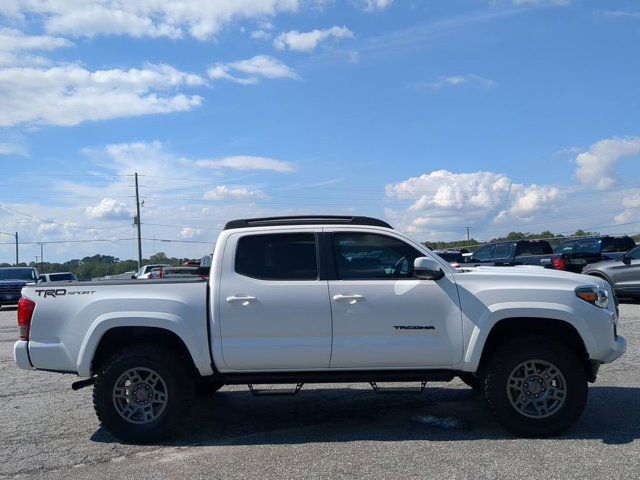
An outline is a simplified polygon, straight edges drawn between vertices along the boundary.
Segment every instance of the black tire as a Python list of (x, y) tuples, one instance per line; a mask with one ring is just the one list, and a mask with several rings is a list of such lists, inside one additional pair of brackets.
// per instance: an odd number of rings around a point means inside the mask
[[(93, 391), (93, 401), (95, 412), (102, 426), (120, 440), (131, 443), (147, 443), (159, 441), (169, 436), (187, 413), (193, 396), (193, 381), (189, 370), (183, 362), (167, 354), (166, 350), (150, 345), (137, 345), (123, 349), (106, 362), (98, 374)], [(163, 409), (157, 417), (147, 423), (133, 423), (127, 420), (118, 412), (114, 398), (114, 389), (121, 376), (136, 368), (153, 370), (163, 382), (163, 391), (166, 386), (166, 401)], [(134, 398), (129, 388), (130, 399)], [(132, 400), (127, 401), (133, 405)]]
[(463, 373), (458, 376), (463, 383), (470, 387), (476, 392), (482, 392), (482, 383), (480, 379), (476, 375), (472, 373)]
[[(519, 435), (530, 437), (545, 437), (557, 435), (567, 430), (579, 419), (585, 407), (588, 395), (587, 376), (584, 368), (575, 353), (560, 343), (541, 336), (523, 336), (506, 344), (493, 355), (487, 366), (484, 381), (484, 394), (489, 408), (498, 422), (508, 430)], [(539, 360), (554, 365), (564, 378), (566, 395), (563, 403), (556, 407), (556, 412), (551, 407), (544, 418), (532, 418), (520, 412), (511, 402), (507, 387), (509, 378), (518, 366), (530, 360)], [(533, 377), (523, 379), (525, 383)], [(546, 389), (552, 391), (547, 384)]]

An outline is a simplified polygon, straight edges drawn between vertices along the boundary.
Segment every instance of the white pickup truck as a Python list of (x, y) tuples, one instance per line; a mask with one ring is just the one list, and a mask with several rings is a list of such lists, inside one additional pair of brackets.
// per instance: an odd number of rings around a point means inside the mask
[[(510, 431), (529, 436), (546, 436), (563, 432), (578, 419), (586, 404), (588, 382), (594, 382), (600, 364), (614, 361), (625, 352), (626, 342), (617, 332), (617, 304), (609, 285), (598, 278), (534, 267), (455, 269), (423, 246), (374, 218), (326, 216), (268, 218), (230, 221), (216, 243), (209, 280), (162, 280), (36, 285), (24, 287), (18, 311), (21, 340), (14, 345), (15, 360), (20, 368), (70, 373), (86, 378), (74, 384), (74, 389), (94, 383), (94, 406), (100, 422), (119, 439), (134, 442), (151, 442), (167, 435), (185, 413), (196, 387), (214, 391), (226, 384), (248, 384), (254, 394), (296, 393), (304, 383), (369, 381), (380, 392), (380, 382), (417, 382), (419, 392), (427, 381), (449, 381), (457, 377), (482, 392), (498, 421)], [(268, 384), (293, 384), (292, 390), (253, 387)]]

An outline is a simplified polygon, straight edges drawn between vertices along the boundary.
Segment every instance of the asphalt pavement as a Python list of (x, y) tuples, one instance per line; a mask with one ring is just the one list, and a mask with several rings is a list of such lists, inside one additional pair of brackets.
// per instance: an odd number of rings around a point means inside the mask
[(69, 387), (76, 378), (68, 375), (21, 371), (13, 364), (12, 347), (18, 334), (15, 309), (3, 308), (0, 312), (0, 478), (75, 479), (115, 478), (264, 479), (316, 479), (521, 478), (579, 479), (590, 478), (640, 478), (640, 304), (622, 304), (620, 331), (628, 340), (628, 353), (613, 364), (602, 366), (597, 382), (590, 387), (588, 406), (579, 423), (567, 434), (555, 439), (521, 439), (504, 432), (488, 413), (481, 398), (459, 381), (429, 384), (424, 394), (374, 394), (367, 384), (306, 385), (298, 396), (253, 398), (245, 387), (227, 387), (211, 397), (197, 400), (190, 416), (172, 441), (147, 446), (123, 445), (99, 426), (91, 404), (91, 387), (75, 392)]

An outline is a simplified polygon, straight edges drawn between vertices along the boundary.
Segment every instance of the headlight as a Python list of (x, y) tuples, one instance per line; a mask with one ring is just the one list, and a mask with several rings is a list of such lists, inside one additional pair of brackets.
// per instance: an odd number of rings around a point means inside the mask
[(608, 307), (609, 301), (609, 297), (608, 293), (604, 288), (593, 286), (585, 286), (583, 287), (578, 287), (575, 291), (576, 295), (581, 299), (598, 307), (605, 309)]

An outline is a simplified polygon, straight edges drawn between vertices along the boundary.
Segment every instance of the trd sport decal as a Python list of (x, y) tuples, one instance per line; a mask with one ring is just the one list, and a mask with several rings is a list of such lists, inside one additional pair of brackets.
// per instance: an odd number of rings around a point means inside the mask
[(408, 326), (400, 325), (394, 325), (393, 329), (400, 330), (435, 330), (435, 327), (430, 325), (423, 326), (421, 325), (406, 325)]
[(89, 295), (95, 293), (95, 291), (87, 290), (82, 291), (76, 290), (67, 291), (67, 289), (39, 289), (35, 290), (39, 297), (43, 297), (45, 298), (50, 297), (55, 298), (60, 296), (75, 295)]

